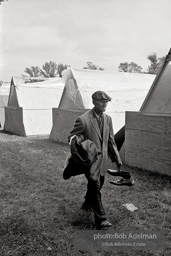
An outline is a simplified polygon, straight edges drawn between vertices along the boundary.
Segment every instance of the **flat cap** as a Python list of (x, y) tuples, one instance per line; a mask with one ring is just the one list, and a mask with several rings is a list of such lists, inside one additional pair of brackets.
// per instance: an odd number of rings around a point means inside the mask
[(108, 96), (105, 92), (101, 91), (97, 91), (92, 94), (92, 98), (93, 100), (104, 101), (111, 101), (111, 97)]

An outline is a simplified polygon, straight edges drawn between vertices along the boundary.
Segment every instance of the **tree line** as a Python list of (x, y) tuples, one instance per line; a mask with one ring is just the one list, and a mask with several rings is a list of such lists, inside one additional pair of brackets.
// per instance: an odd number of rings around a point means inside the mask
[(24, 71), (26, 73), (31, 77), (40, 77), (38, 76), (47, 77), (56, 77), (58, 75), (60, 78), (62, 75), (62, 71), (68, 67), (69, 67), (69, 65), (61, 64), (56, 64), (56, 62), (52, 61), (48, 61), (50, 62), (45, 62), (45, 64), (41, 68), (37, 66), (31, 66), (30, 68), (26, 67)]
[[(70, 65), (62, 64), (63, 63), (57, 64), (57, 63), (53, 61), (48, 61), (50, 62), (45, 62), (45, 64), (41, 68), (37, 66), (26, 67), (24, 71), (27, 75), (23, 74), (22, 75), (22, 76), (25, 81), (25, 83), (28, 83), (40, 81), (44, 81), (46, 77), (47, 78), (58, 77), (62, 77), (62, 71), (68, 67), (70, 67)], [(87, 66), (83, 67), (83, 69), (100, 70), (104, 70), (103, 68), (96, 65), (91, 62), (87, 62)]]
[[(42, 81), (46, 78), (57, 77), (57, 76), (62, 77), (62, 71), (68, 67), (70, 67), (70, 65), (59, 63), (61, 64), (57, 64), (57, 63), (53, 61), (48, 61), (50, 62), (45, 62), (45, 64), (41, 68), (37, 66), (26, 67), (24, 71), (28, 75), (22, 75), (26, 82), (29, 82)], [(147, 59), (150, 61), (150, 65), (148, 66), (147, 71), (143, 71), (143, 69), (141, 66), (134, 62), (130, 62), (130, 63), (126, 62), (120, 63), (118, 67), (118, 71), (121, 72), (138, 73), (157, 74), (160, 68), (164, 61), (165, 57), (157, 57), (157, 53), (153, 53), (148, 55)], [(83, 69), (98, 70), (104, 71), (103, 70), (105, 69), (96, 65), (92, 62), (86, 62), (87, 66), (83, 67)]]
[(127, 63), (129, 62), (120, 63), (119, 67), (118, 68), (119, 71), (122, 72), (139, 73), (156, 74), (157, 74), (164, 61), (165, 57), (166, 56), (160, 57), (158, 58), (156, 53), (150, 53), (147, 58), (150, 62), (150, 64), (147, 69), (147, 71), (143, 71), (143, 68), (139, 65), (133, 62)]
[(69, 65), (61, 64), (63, 63), (57, 64), (57, 63), (53, 61), (48, 61), (50, 62), (45, 62), (45, 64), (41, 68), (37, 66), (26, 67), (24, 71), (27, 75), (22, 74), (22, 76), (24, 79), (26, 83), (31, 82), (42, 81), (46, 79), (44, 78), (50, 78), (60, 76), (58, 77), (62, 77), (62, 71), (68, 67), (69, 67)]

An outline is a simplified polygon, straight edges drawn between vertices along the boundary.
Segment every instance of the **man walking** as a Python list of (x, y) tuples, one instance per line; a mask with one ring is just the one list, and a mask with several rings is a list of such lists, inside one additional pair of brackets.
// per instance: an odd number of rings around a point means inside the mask
[(114, 138), (112, 120), (110, 116), (104, 113), (108, 104), (111, 99), (105, 92), (101, 91), (96, 91), (92, 96), (92, 100), (94, 108), (88, 111), (82, 115), (77, 119), (71, 132), (70, 131), (69, 140), (71, 140), (74, 135), (82, 135), (93, 142), (96, 146), (99, 152), (97, 160), (92, 164), (90, 169), (85, 175), (88, 181), (87, 188), (87, 192), (85, 198), (84, 206), (90, 206), (94, 212), (95, 222), (97, 229), (101, 229), (106, 228), (111, 226), (112, 224), (107, 221), (106, 215), (103, 206), (101, 198), (101, 193), (100, 191), (104, 183), (105, 176), (107, 169), (108, 156), (111, 158), (112, 162), (116, 162), (119, 171), (122, 164), (116, 145)]

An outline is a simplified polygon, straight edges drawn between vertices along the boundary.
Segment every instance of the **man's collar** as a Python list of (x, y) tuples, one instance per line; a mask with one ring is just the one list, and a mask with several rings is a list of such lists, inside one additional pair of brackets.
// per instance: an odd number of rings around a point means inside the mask
[(95, 117), (99, 118), (97, 117), (102, 117), (103, 116), (103, 112), (100, 112), (98, 115), (97, 112), (96, 113), (95, 108), (93, 108), (93, 112), (95, 116)]

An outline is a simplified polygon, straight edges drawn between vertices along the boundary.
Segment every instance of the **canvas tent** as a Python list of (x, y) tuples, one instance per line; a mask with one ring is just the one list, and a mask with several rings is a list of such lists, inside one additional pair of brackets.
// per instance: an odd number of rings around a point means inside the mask
[(129, 165), (134, 166), (152, 171), (166, 174), (171, 175), (171, 49), (166, 57), (164, 63), (156, 77), (141, 107), (139, 112), (126, 112), (125, 141), (125, 162)]
[[(98, 90), (102, 90), (111, 96), (112, 100), (108, 105), (106, 113), (112, 117), (114, 129), (115, 133), (119, 131), (125, 124), (125, 110), (139, 110), (140, 107), (156, 75), (144, 74), (132, 73), (116, 72), (98, 71), (94, 70), (78, 69), (69, 68), (63, 71), (63, 79), (65, 86), (60, 102), (58, 109), (53, 109), (53, 127), (50, 136), (53, 140), (63, 142), (67, 142), (67, 137), (70, 130), (74, 122), (76, 117), (87, 110), (93, 107), (91, 95)], [(62, 127), (68, 127), (63, 130), (62, 131)]]
[(10, 83), (3, 83), (0, 87), (0, 127), (2, 130), (4, 126), (5, 116), (5, 112), (4, 107), (7, 106), (9, 93), (10, 87)]
[(14, 134), (23, 136), (32, 135), (48, 134), (49, 136), (52, 126), (52, 107), (58, 107), (59, 102), (63, 91), (64, 85), (60, 78), (53, 78), (42, 82), (26, 84), (22, 84), (16, 81), (12, 78), (11, 82), (9, 98), (7, 107), (5, 107), (5, 121), (4, 130)]

